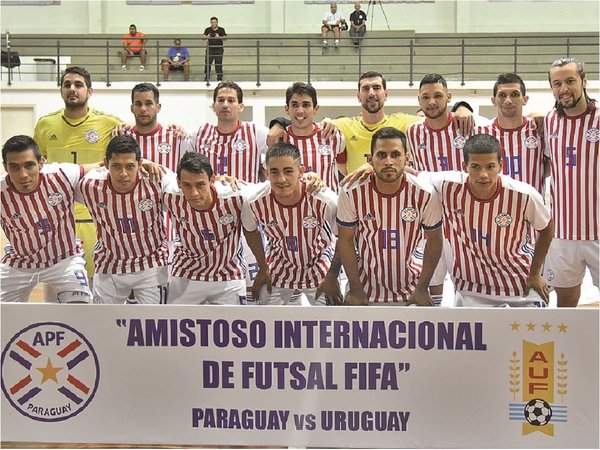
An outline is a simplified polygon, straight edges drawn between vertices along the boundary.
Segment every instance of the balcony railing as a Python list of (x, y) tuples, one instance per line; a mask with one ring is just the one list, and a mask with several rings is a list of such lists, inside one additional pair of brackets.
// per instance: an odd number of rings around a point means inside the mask
[[(384, 73), (388, 80), (407, 81), (411, 86), (426, 74), (432, 72), (442, 73), (448, 80), (460, 81), (463, 86), (470, 81), (494, 79), (499, 72), (515, 72), (529, 80), (544, 80), (551, 61), (564, 56), (574, 56), (585, 62), (588, 76), (593, 79), (598, 79), (599, 38), (597, 34), (557, 35), (496, 35), (492, 36), (452, 35), (424, 35), (400, 36), (401, 32), (369, 33), (360, 46), (355, 47), (350, 39), (343, 38), (337, 48), (331, 38), (327, 48), (322, 48), (321, 38), (310, 36), (229, 37), (225, 44), (224, 66), (225, 78), (237, 81), (253, 82), (258, 86), (267, 81), (356, 81), (360, 74), (371, 69)], [(91, 73), (95, 82), (105, 82), (108, 87), (115, 81), (153, 81), (160, 85), (163, 81), (160, 62), (172, 44), (172, 37), (150, 38), (146, 45), (148, 55), (145, 72), (138, 74), (134, 64), (128, 72), (121, 71), (120, 52), (122, 48), (121, 37), (94, 37), (20, 36), (7, 34), (1, 37), (3, 76), (9, 86), (20, 80), (47, 80), (59, 82), (61, 72), (66, 65), (82, 65)], [(205, 42), (197, 36), (183, 36), (184, 45), (191, 51), (190, 69), (192, 81), (204, 81)], [(21, 58), (21, 66), (8, 63), (16, 54)], [(170, 79), (184, 79), (172, 73)]]

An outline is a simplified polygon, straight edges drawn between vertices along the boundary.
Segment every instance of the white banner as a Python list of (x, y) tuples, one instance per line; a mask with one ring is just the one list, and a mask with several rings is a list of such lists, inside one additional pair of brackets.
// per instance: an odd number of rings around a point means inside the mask
[(599, 310), (394, 308), (390, 307), (271, 307), (58, 305), (2, 304), (2, 441), (83, 443), (310, 446), (315, 447), (599, 448)]

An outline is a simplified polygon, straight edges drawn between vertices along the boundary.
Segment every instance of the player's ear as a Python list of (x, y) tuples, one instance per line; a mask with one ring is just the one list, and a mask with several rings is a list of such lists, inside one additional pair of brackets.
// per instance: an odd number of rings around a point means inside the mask
[(529, 99), (529, 96), (525, 95), (524, 97), (523, 95), (523, 105), (525, 106), (527, 103)]
[(245, 104), (241, 103), (239, 105), (239, 112), (242, 112), (244, 109), (244, 105)]
[(492, 104), (495, 106), (497, 106), (496, 98), (493, 96), (492, 95), (491, 100)]
[(468, 172), (467, 171), (468, 166), (466, 161), (463, 161), (462, 164), (462, 168), (464, 172)]
[(372, 154), (368, 154), (367, 156), (366, 154), (367, 160), (367, 162), (371, 165), (373, 165), (373, 158)]
[(216, 177), (214, 173), (213, 172), (213, 176), (212, 174), (209, 180), (209, 182), (212, 186), (215, 183)]

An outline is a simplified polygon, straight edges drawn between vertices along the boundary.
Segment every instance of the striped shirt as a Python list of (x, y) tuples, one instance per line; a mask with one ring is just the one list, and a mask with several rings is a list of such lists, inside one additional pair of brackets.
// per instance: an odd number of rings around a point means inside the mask
[(266, 153), (267, 147), (266, 141), (268, 132), (266, 127), (247, 122), (240, 121), (236, 130), (228, 134), (220, 133), (216, 125), (204, 124), (190, 137), (196, 151), (207, 156), (214, 171), (215, 175), (222, 175), (233, 176), (241, 180), (254, 183), (259, 182), (259, 171), (261, 163), (261, 157)]
[(420, 271), (412, 255), (421, 238), (422, 230), (432, 230), (441, 226), (441, 207), (432, 185), (406, 173), (400, 188), (394, 195), (381, 194), (377, 189), (374, 174), (362, 183), (356, 183), (340, 191), (339, 205), (337, 221), (339, 226), (355, 227), (360, 281), (370, 302), (381, 303), (407, 302), (417, 283)]
[(75, 238), (74, 203), (74, 190), (84, 170), (78, 165), (53, 163), (44, 165), (40, 171), (39, 184), (35, 191), (30, 193), (21, 193), (16, 190), (7, 174), (0, 176), (1, 194), (1, 204), (0, 219), (3, 230), (9, 242), (6, 253), (2, 259), (2, 263), (15, 268), (24, 269), (37, 269), (50, 267), (68, 257), (83, 254), (81, 242)]
[(436, 172), (450, 170), (462, 170), (462, 162), (463, 160), (462, 151), (466, 141), (469, 136), (463, 136), (454, 122), (452, 113), (448, 113), (448, 120), (446, 126), (440, 129), (435, 130), (429, 127), (427, 120), (409, 125), (407, 132), (407, 140), (415, 169), (419, 171), (427, 171)]
[(81, 181), (76, 192), (76, 200), (86, 204), (97, 227), (97, 241), (93, 256), (96, 267), (96, 273), (107, 274), (133, 273), (155, 267), (166, 265), (167, 250), (164, 239), (161, 184), (138, 175), (138, 181), (130, 192), (122, 194), (115, 191), (111, 185), (109, 171), (105, 168), (90, 171)]
[(429, 179), (434, 185), (441, 198), (444, 220), (450, 228), (450, 242), (454, 256), (454, 264), (451, 272), (456, 289), (489, 295), (523, 296), (534, 250), (527, 244), (529, 224), (537, 231), (545, 229), (551, 220), (549, 212), (544, 205), (542, 196), (530, 185), (513, 179), (505, 175), (499, 175), (497, 191), (493, 197), (487, 200), (479, 200), (471, 194), (467, 173), (454, 171), (441, 173), (423, 173), (419, 175)]
[(335, 192), (338, 192), (338, 177), (336, 165), (336, 160), (337, 156), (345, 151), (345, 143), (340, 131), (336, 132), (332, 137), (325, 139), (322, 136), (322, 131), (318, 125), (313, 124), (313, 134), (306, 136), (294, 136), (291, 125), (287, 127), (286, 131), (289, 138), (289, 143), (295, 145), (300, 151), (302, 164), (305, 166), (305, 172), (314, 172), (324, 181), (325, 185)]
[(600, 128), (600, 114), (594, 102), (590, 111), (576, 117), (558, 116), (556, 111), (550, 112), (545, 119), (546, 155), (551, 159), (551, 197), (553, 218), (555, 223), (555, 238), (574, 240), (598, 240), (600, 236), (599, 227), (599, 198), (600, 156), (599, 152)]
[(173, 260), (172, 275), (193, 280), (210, 281), (243, 280), (244, 274), (240, 257), (241, 212), (244, 197), (242, 191), (233, 191), (229, 185), (215, 184), (212, 189), (213, 203), (207, 210), (197, 211), (187, 201), (178, 186), (174, 174), (163, 182), (165, 189), (163, 196), (164, 207), (172, 216), (181, 244), (176, 247)]
[(490, 125), (476, 128), (476, 134), (487, 134), (495, 137), (500, 143), (502, 149), (503, 173), (517, 180), (530, 184), (543, 196), (545, 183), (544, 168), (544, 142), (536, 130), (532, 128), (532, 120), (524, 117), (522, 125), (514, 129), (505, 129), (499, 126), (497, 117)]
[[(175, 129), (168, 127), (164, 127), (160, 124), (153, 132), (146, 134), (140, 134), (135, 126), (127, 133), (132, 136), (140, 146), (141, 153), (141, 157), (162, 165), (174, 172), (176, 172), (178, 164), (182, 156), (188, 151), (192, 151), (193, 147), (189, 138), (179, 139), (176, 135)], [(165, 229), (167, 240), (171, 241), (175, 240), (176, 235), (171, 225), (169, 215), (165, 215)]]
[(243, 206), (242, 221), (244, 228), (249, 231), (256, 231), (261, 223), (264, 227), (264, 234), (267, 239), (266, 261), (270, 269), (273, 286), (292, 289), (316, 288), (329, 270), (334, 252), (334, 236), (337, 232), (335, 220), (337, 208), (337, 196), (330, 189), (314, 194), (306, 194), (304, 182), (302, 184), (303, 194), (301, 199), (297, 204), (289, 206), (280, 204), (271, 192), (271, 185), (267, 182), (258, 187), (256, 191), (249, 195), (248, 200)]

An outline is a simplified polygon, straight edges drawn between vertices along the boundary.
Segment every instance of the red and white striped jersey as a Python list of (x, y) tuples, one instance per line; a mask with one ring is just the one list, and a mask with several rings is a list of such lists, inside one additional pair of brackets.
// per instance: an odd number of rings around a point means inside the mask
[(316, 288), (329, 270), (334, 252), (334, 237), (337, 233), (336, 221), (337, 195), (329, 189), (315, 194), (306, 194), (304, 182), (302, 185), (303, 193), (301, 201), (294, 205), (288, 206), (280, 204), (271, 192), (271, 185), (267, 181), (250, 194), (242, 209), (242, 224), (246, 230), (251, 231), (258, 229), (260, 223), (264, 226), (264, 234), (267, 238), (266, 259), (270, 269), (273, 286), (293, 289)]
[(266, 141), (268, 132), (266, 127), (247, 122), (239, 121), (237, 130), (228, 134), (219, 133), (216, 125), (204, 124), (190, 137), (196, 151), (207, 156), (214, 171), (215, 175), (222, 175), (233, 176), (241, 180), (254, 183), (259, 182), (259, 171), (261, 163), (261, 157), (266, 153), (267, 147)]
[[(183, 155), (189, 151), (193, 151), (193, 146), (189, 138), (180, 139), (176, 137), (176, 132), (173, 128), (167, 127), (166, 128), (159, 124), (158, 128), (152, 132), (147, 134), (142, 134), (138, 132), (136, 126), (127, 132), (136, 140), (140, 147), (142, 158), (155, 162), (164, 166), (176, 173), (178, 163)], [(165, 215), (165, 230), (167, 240), (174, 241), (176, 235), (171, 225), (169, 216)]]
[(122, 194), (118, 193), (112, 188), (108, 169), (103, 168), (90, 171), (80, 182), (76, 194), (76, 200), (86, 205), (96, 225), (97, 241), (93, 256), (96, 267), (96, 273), (111, 274), (132, 273), (151, 268), (166, 265), (167, 250), (164, 233), (162, 203), (162, 189), (160, 183), (138, 175), (138, 181), (130, 192)]
[(201, 281), (217, 281), (238, 280), (244, 278), (240, 249), (241, 221), (241, 212), (244, 198), (242, 190), (233, 191), (229, 185), (225, 186), (220, 183), (213, 185), (213, 203), (208, 210), (199, 211), (191, 207), (178, 187), (174, 174), (163, 181), (164, 188), (163, 203), (165, 210), (170, 213), (180, 239), (180, 245), (176, 246), (171, 275)]
[(547, 227), (551, 219), (540, 194), (531, 185), (518, 181), (505, 175), (499, 175), (497, 193), (489, 200), (480, 200), (473, 196), (469, 188), (468, 175), (464, 172), (453, 171), (440, 173), (423, 173), (419, 175), (429, 179), (435, 187), (441, 198), (444, 221), (450, 229), (449, 239), (453, 251), (454, 263), (451, 272), (456, 289), (489, 295), (516, 296), (523, 295), (533, 255), (533, 249), (528, 243), (528, 236), (529, 225), (539, 231)]
[(47, 268), (71, 256), (83, 254), (81, 242), (75, 238), (74, 205), (74, 190), (84, 170), (78, 165), (53, 163), (44, 165), (41, 170), (37, 189), (31, 193), (24, 194), (17, 191), (11, 181), (9, 175), (4, 174), (0, 177), (1, 193), (1, 205), (0, 218), (2, 227), (9, 243), (1, 262), (14, 268), (27, 269)]
[(136, 140), (140, 147), (142, 158), (155, 162), (164, 166), (174, 172), (177, 170), (177, 166), (183, 154), (189, 151), (193, 151), (192, 141), (188, 138), (181, 139), (176, 137), (176, 133), (175, 129), (168, 127), (164, 127), (159, 124), (157, 129), (150, 133), (146, 134), (140, 134), (135, 126), (127, 132)]
[(339, 206), (337, 220), (339, 226), (354, 227), (357, 249), (360, 280), (370, 302), (381, 303), (407, 302), (417, 283), (420, 271), (412, 255), (421, 238), (422, 230), (432, 230), (441, 226), (442, 219), (440, 202), (431, 184), (409, 174), (405, 174), (400, 190), (392, 195), (381, 194), (377, 189), (374, 174), (362, 183), (356, 183), (340, 191)]
[(551, 159), (551, 178), (550, 189), (553, 217), (555, 224), (555, 238), (574, 240), (598, 240), (600, 236), (599, 227), (600, 201), (599, 197), (600, 157), (599, 151), (600, 131), (600, 114), (594, 102), (591, 110), (581, 115), (574, 117), (565, 116), (561, 117), (554, 110), (545, 117), (546, 155)]
[(305, 172), (314, 172), (324, 181), (325, 185), (335, 192), (338, 192), (338, 177), (336, 163), (337, 156), (345, 151), (345, 143), (343, 137), (339, 131), (331, 137), (325, 140), (322, 136), (322, 130), (318, 125), (313, 124), (313, 134), (306, 136), (294, 136), (291, 125), (287, 127), (286, 131), (289, 138), (289, 143), (295, 145), (300, 151), (302, 164), (305, 166)]
[(446, 126), (438, 130), (430, 128), (427, 120), (417, 123), (411, 124), (407, 131), (407, 142), (409, 145), (411, 157), (415, 169), (419, 171), (430, 171), (434, 172), (452, 170), (462, 170), (462, 163), (463, 159), (462, 152), (465, 142), (469, 136), (463, 136), (454, 123), (452, 113), (448, 113), (448, 121)]
[(524, 116), (522, 125), (514, 129), (505, 129), (499, 126), (497, 117), (490, 125), (476, 128), (475, 134), (487, 134), (495, 137), (500, 143), (502, 149), (503, 173), (517, 180), (530, 184), (543, 196), (545, 183), (544, 170), (544, 143), (537, 130), (532, 129), (532, 120)]

